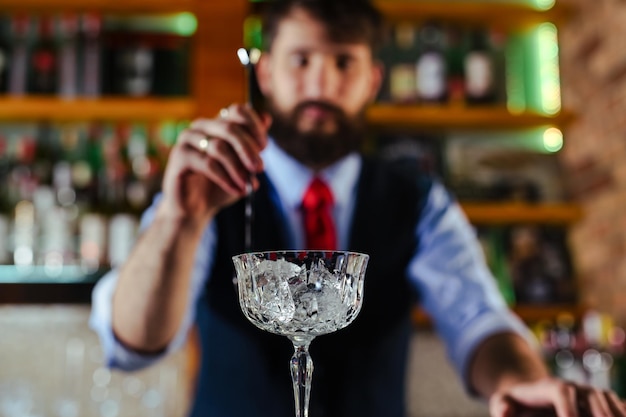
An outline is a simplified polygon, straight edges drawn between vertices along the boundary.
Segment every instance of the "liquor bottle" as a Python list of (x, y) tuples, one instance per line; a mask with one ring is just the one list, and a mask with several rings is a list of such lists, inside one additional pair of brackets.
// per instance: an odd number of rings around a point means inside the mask
[(10, 211), (8, 188), (8, 182), (12, 163), (9, 151), (9, 146), (8, 139), (4, 131), (0, 130), (0, 214), (8, 215)]
[(42, 16), (39, 21), (38, 30), (38, 39), (33, 49), (30, 62), (31, 70), (28, 89), (30, 93), (39, 94), (56, 94), (58, 85), (58, 52), (57, 47), (54, 41), (54, 22), (52, 18), (46, 16)]
[(108, 234), (109, 237), (107, 251), (107, 255), (108, 261), (111, 267), (116, 267), (122, 264), (126, 259), (130, 253), (137, 237), (138, 229), (138, 222), (136, 217), (127, 213), (119, 213), (112, 216), (109, 223)]
[(52, 183), (55, 193), (57, 205), (71, 209), (76, 208), (76, 190), (74, 189), (73, 172), (72, 164), (75, 158), (76, 149), (79, 138), (80, 132), (77, 125), (64, 125), (59, 128), (58, 133), (62, 156), (53, 166), (53, 176)]
[(167, 162), (167, 155), (169, 151), (169, 147), (164, 150), (160, 148), (162, 145), (160, 136), (157, 128), (158, 124), (154, 123), (147, 125), (148, 145), (147, 157), (149, 165), (149, 170), (146, 179), (149, 195), (149, 200), (151, 201), (155, 194), (160, 191), (162, 183), (162, 175)]
[(18, 96), (25, 95), (27, 88), (27, 79), (29, 71), (28, 58), (30, 30), (31, 22), (28, 16), (16, 15), (11, 18), (11, 40), (12, 48), (10, 54), (11, 58), (9, 62), (8, 77), (8, 91), (10, 95)]
[(76, 193), (76, 200), (80, 210), (81, 215), (87, 213), (102, 212), (105, 196), (104, 194), (106, 185), (102, 148), (100, 141), (103, 129), (99, 123), (93, 123), (80, 126), (79, 139), (70, 156), (70, 160), (72, 167), (72, 181), (73, 187)]
[(102, 17), (94, 13), (87, 13), (81, 16), (80, 32), (79, 37), (79, 48), (82, 55), (79, 74), (80, 84), (80, 89), (83, 95), (89, 97), (96, 97), (100, 95), (102, 91), (102, 27)]
[(575, 290), (572, 277), (572, 265), (566, 238), (566, 230), (560, 227), (554, 227), (531, 225), (517, 225), (510, 228), (508, 243), (508, 256), (517, 298), (520, 303), (539, 304), (572, 303), (576, 301), (575, 296)]
[(417, 63), (417, 89), (418, 99), (424, 103), (442, 103), (446, 101), (448, 97), (447, 80), (447, 74), (445, 54), (446, 43), (445, 34), (442, 27), (439, 23), (431, 21), (426, 23), (420, 28), (419, 35), (419, 43), (420, 53)]
[(114, 126), (110, 125), (105, 127), (101, 139), (102, 147), (101, 151), (103, 156), (105, 174), (103, 190), (105, 190), (103, 206), (105, 212), (109, 214), (123, 212), (128, 210), (125, 198), (125, 189), (126, 179), (128, 175), (128, 159), (126, 153), (126, 143), (129, 135), (127, 126), (124, 124), (119, 124)]
[(127, 145), (127, 153), (130, 166), (129, 173), (126, 184), (126, 200), (133, 213), (138, 214), (145, 209), (148, 203), (149, 196), (148, 181), (151, 169), (150, 162), (147, 156), (148, 144), (146, 130), (144, 126), (137, 124), (132, 129)]
[(142, 97), (150, 94), (153, 87), (154, 53), (153, 49), (149, 46), (135, 41), (122, 50), (118, 58), (118, 63), (122, 85), (122, 93), (134, 97)]
[(88, 132), (86, 126), (81, 124), (70, 125), (65, 127), (64, 154), (63, 160), (70, 165), (70, 186), (74, 193), (75, 197), (75, 203), (81, 213), (86, 211), (90, 207), (89, 190), (94, 175), (86, 157)]
[(35, 126), (19, 126), (13, 131), (14, 160), (10, 175), (9, 184), (12, 204), (14, 208), (13, 225), (13, 263), (21, 268), (28, 270), (35, 264), (37, 251), (36, 230), (36, 216), (33, 199), (37, 186), (37, 180), (34, 175), (32, 167), (34, 162), (36, 151)]
[(42, 124), (37, 127), (37, 140), (33, 166), (33, 170), (34, 174), (37, 179), (38, 184), (43, 185), (48, 185), (52, 184), (52, 172), (54, 164), (61, 158), (62, 154), (55, 136), (55, 130), (51, 125)]
[(394, 27), (393, 32), (394, 36), (389, 55), (390, 62), (389, 75), (389, 98), (392, 102), (401, 103), (413, 103), (417, 101), (416, 78), (416, 60), (419, 52), (417, 46), (415, 26), (409, 23), (400, 23)]
[(500, 29), (495, 28), (491, 28), (488, 33), (494, 74), (494, 101), (499, 104), (507, 104), (507, 65), (506, 54), (508, 38), (506, 32)]
[(608, 349), (614, 359), (614, 364), (613, 371), (611, 375), (611, 387), (621, 399), (626, 396), (626, 332), (622, 327), (615, 326), (609, 330), (608, 339)]
[(16, 201), (27, 200), (32, 202), (32, 196), (38, 182), (33, 169), (37, 147), (36, 135), (34, 126), (25, 126), (20, 128), (16, 136), (16, 159), (11, 174), (11, 180), (15, 183)]
[(95, 123), (88, 126), (85, 153), (85, 160), (89, 167), (90, 173), (90, 182), (87, 186), (86, 195), (91, 210), (99, 211), (102, 204), (105, 200), (105, 191), (106, 175), (101, 140), (103, 136), (104, 128), (101, 124)]
[(0, 95), (8, 91), (8, 78), (10, 54), (9, 37), (9, 20), (1, 15), (0, 18)]
[(514, 305), (516, 301), (515, 293), (511, 276), (504, 249), (504, 243), (503, 230), (498, 228), (492, 228), (487, 231), (489, 249), (491, 254), (491, 255), (488, 259), (488, 264), (496, 280), (500, 292), (508, 305), (510, 306)]
[(10, 249), (11, 245), (10, 239), (9, 237), (11, 233), (10, 230), (10, 217), (3, 213), (0, 213), (0, 265), (6, 265), (11, 263), (11, 253)]
[(80, 219), (79, 240), (79, 253), (81, 266), (84, 272), (89, 273), (95, 272), (105, 264), (107, 263), (106, 254), (107, 254), (106, 239), (107, 228), (106, 219), (102, 214), (96, 213), (87, 213)]
[(34, 265), (35, 257), (35, 212), (33, 202), (26, 200), (22, 200), (16, 204), (14, 212), (13, 226), (14, 234), (14, 244), (13, 261), (16, 266), (22, 270), (29, 270)]
[(488, 45), (487, 34), (483, 29), (475, 29), (470, 32), (469, 39), (469, 48), (464, 60), (464, 65), (466, 100), (468, 104), (489, 104), (495, 102), (496, 97), (495, 84), (494, 62)]
[(0, 264), (2, 265), (11, 263), (11, 256), (10, 249), (11, 245), (10, 238), (10, 227), (12, 206), (10, 208), (8, 197), (8, 177), (10, 173), (10, 161), (8, 153), (8, 145), (6, 136), (0, 130)]
[(446, 29), (448, 44), (446, 51), (447, 81), (447, 88), (449, 96), (449, 103), (453, 106), (465, 104), (465, 88), (464, 60), (466, 45), (466, 34), (462, 27), (455, 25), (449, 25)]
[(57, 277), (61, 275), (63, 266), (75, 263), (75, 248), (74, 241), (73, 216), (74, 212), (68, 207), (61, 207), (56, 204), (54, 190), (48, 186), (39, 186), (35, 192), (33, 203), (35, 210), (37, 237), (37, 242), (35, 254), (36, 263), (44, 266), (47, 275)]
[(555, 302), (556, 286), (554, 278), (546, 271), (542, 249), (543, 242), (540, 227), (529, 225), (516, 225), (510, 229), (508, 244), (508, 261), (511, 266), (511, 273), (518, 302), (525, 304), (543, 304)]
[(72, 98), (77, 95), (78, 87), (77, 80), (78, 52), (77, 48), (78, 20), (78, 16), (71, 14), (60, 17), (60, 37), (59, 60), (59, 78), (58, 83), (60, 95), (65, 98)]
[(613, 326), (612, 320), (607, 316), (596, 311), (590, 310), (585, 313), (582, 319), (582, 336), (581, 338), (584, 342), (582, 357), (582, 363), (588, 377), (588, 384), (595, 388), (606, 391), (611, 389), (611, 374), (613, 370), (614, 360), (612, 355), (609, 351), (608, 332)]
[(554, 348), (554, 354), (552, 362), (552, 368), (556, 376), (575, 383), (586, 384), (587, 380), (581, 359), (575, 349), (576, 344), (575, 323), (574, 317), (568, 313), (562, 313), (557, 316), (556, 325), (552, 331), (551, 337)]
[(80, 214), (80, 207), (77, 200), (77, 194), (74, 185), (74, 170), (70, 155), (75, 144), (77, 132), (76, 126), (69, 127), (63, 127), (60, 133), (62, 142), (71, 148), (65, 148), (63, 159), (58, 160), (53, 167), (53, 175), (52, 186), (55, 203), (55, 207), (51, 215), (46, 218), (45, 224), (42, 228), (46, 230), (47, 240), (44, 264), (52, 265), (61, 260), (63, 265), (76, 263), (76, 250), (75, 245), (77, 225)]
[(189, 73), (190, 53), (190, 44), (189, 37), (172, 33), (150, 34), (154, 64), (151, 73), (144, 76), (151, 78), (151, 84), (150, 93), (159, 96), (186, 96), (189, 92), (189, 77), (184, 75)]

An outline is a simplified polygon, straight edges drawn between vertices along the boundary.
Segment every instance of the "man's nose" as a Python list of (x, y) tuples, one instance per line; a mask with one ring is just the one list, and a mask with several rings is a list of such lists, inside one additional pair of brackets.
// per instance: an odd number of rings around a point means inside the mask
[(339, 74), (334, 64), (325, 60), (310, 66), (306, 79), (305, 86), (305, 91), (308, 99), (319, 100), (327, 100), (335, 98), (338, 92), (339, 82)]

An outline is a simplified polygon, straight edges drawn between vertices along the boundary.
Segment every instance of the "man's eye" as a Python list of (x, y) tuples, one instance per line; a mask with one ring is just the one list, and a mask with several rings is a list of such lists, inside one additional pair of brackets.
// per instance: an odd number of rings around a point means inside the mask
[(344, 70), (348, 69), (351, 65), (353, 60), (351, 56), (345, 55), (341, 55), (337, 57), (336, 64), (338, 69)]
[(309, 58), (304, 55), (295, 55), (291, 57), (291, 62), (294, 67), (304, 67), (308, 65), (308, 59)]

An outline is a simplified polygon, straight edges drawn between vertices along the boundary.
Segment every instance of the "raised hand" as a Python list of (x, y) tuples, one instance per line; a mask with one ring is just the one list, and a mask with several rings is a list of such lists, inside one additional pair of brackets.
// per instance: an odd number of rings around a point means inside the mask
[[(263, 163), (260, 157), (260, 153), (267, 143), (267, 130), (271, 122), (268, 116), (263, 117), (254, 112), (248, 105), (235, 104), (221, 111), (219, 117), (211, 119), (198, 119), (179, 135), (176, 145), (172, 149), (164, 175), (163, 186), (163, 199), (159, 207), (159, 214), (172, 218), (184, 218), (203, 223), (213, 216), (221, 209), (233, 203), (245, 195), (247, 182), (251, 175), (263, 171)], [(253, 179), (253, 188), (258, 187), (258, 182)]]

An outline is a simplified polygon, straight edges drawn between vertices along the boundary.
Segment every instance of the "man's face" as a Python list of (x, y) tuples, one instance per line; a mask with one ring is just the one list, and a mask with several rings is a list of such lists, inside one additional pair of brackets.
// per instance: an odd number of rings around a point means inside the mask
[(302, 10), (296, 9), (280, 23), (271, 51), (265, 55), (259, 67), (259, 79), (264, 93), (268, 100), (269, 110), (274, 119), (270, 132), (278, 144), (294, 157), (314, 169), (323, 168), (358, 148), (363, 136), (365, 107), (375, 96), (380, 83), (381, 69), (374, 63), (370, 47), (365, 43), (335, 43), (329, 40), (324, 26)]

